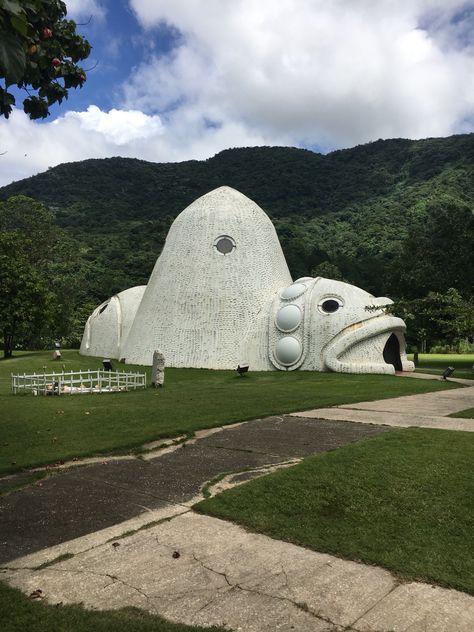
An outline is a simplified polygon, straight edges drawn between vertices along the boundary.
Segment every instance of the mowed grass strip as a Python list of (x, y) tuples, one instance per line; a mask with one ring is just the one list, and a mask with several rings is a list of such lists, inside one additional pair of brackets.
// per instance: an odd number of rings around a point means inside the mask
[(203, 501), (194, 507), (197, 511), (236, 522), (252, 530), (322, 552), (387, 568), (407, 579), (428, 581), (474, 594), (474, 561), (472, 553), (472, 535), (474, 531), (474, 477), (472, 467), (474, 460), (474, 433), (409, 428), (395, 431), (307, 459), (297, 466), (271, 474)]
[(463, 418), (474, 419), (474, 408), (470, 408), (456, 413), (452, 413), (449, 417)]
[(217, 627), (204, 628), (171, 623), (158, 616), (149, 614), (136, 608), (130, 608), (112, 611), (89, 611), (79, 606), (62, 606), (47, 605), (39, 599), (34, 601), (15, 589), (11, 588), (0, 582), (0, 607), (2, 632), (109, 632), (114, 629), (123, 632), (227, 632), (223, 628)]
[[(454, 378), (474, 379), (474, 372), (472, 368), (474, 365), (474, 354), (419, 354), (419, 358), (416, 371), (423, 373), (430, 373), (441, 376), (444, 370), (449, 366), (453, 367), (455, 371), (452, 376)], [(413, 359), (412, 354), (408, 358)]]
[[(439, 390), (458, 386), (452, 383), (409, 379), (380, 375), (358, 375), (306, 372), (251, 372), (242, 378), (233, 371), (217, 371), (201, 369), (165, 369), (165, 388), (110, 394), (65, 395), (60, 397), (12, 395), (10, 391), (10, 373), (41, 371), (44, 365), (47, 372), (58, 370), (64, 365), (66, 370), (97, 369), (101, 363), (99, 359), (79, 356), (78, 351), (62, 351), (62, 362), (52, 362), (50, 352), (22, 354), (10, 360), (0, 362), (0, 475), (76, 457), (130, 450), (155, 439), (193, 433), (197, 430), (281, 413)], [(120, 369), (146, 371), (150, 382), (150, 368), (114, 363)]]

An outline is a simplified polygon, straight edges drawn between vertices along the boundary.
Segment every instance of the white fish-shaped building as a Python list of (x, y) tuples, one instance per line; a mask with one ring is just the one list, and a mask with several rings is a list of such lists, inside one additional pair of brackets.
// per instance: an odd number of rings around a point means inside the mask
[(236, 368), (238, 364), (249, 364), (252, 370), (326, 370), (361, 373), (393, 373), (397, 370), (413, 370), (413, 364), (406, 359), (403, 320), (386, 314), (381, 307), (392, 301), (385, 298), (377, 298), (355, 286), (332, 280), (306, 277), (293, 282), (273, 224), (261, 208), (244, 195), (229, 187), (221, 187), (196, 200), (181, 213), (172, 224), (162, 251), (139, 303), (135, 294), (130, 294), (130, 312), (134, 312), (133, 320), (117, 340), (118, 325), (113, 322), (113, 310), (104, 318), (103, 304), (94, 311), (86, 326), (80, 353), (125, 359), (127, 363), (151, 365), (154, 350), (160, 348), (168, 366), (222, 369)]

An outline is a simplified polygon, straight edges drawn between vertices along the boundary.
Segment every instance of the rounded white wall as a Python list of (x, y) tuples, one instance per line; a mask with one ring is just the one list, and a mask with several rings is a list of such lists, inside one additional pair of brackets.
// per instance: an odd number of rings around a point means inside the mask
[(121, 348), (128, 335), (146, 286), (136, 286), (121, 292), (106, 300), (93, 311), (86, 324), (80, 348), (80, 354), (84, 355), (108, 357), (117, 359), (121, 358)]
[(319, 277), (314, 279), (305, 277), (286, 287), (281, 288), (274, 294), (261, 314), (255, 332), (251, 332), (245, 343), (250, 366), (256, 370), (278, 369), (283, 370), (308, 370), (359, 373), (395, 373), (395, 367), (384, 360), (384, 348), (390, 336), (395, 333), (398, 341), (401, 368), (408, 371), (413, 370), (413, 364), (407, 360), (404, 337), (405, 325), (403, 321), (376, 308), (392, 303), (388, 298), (377, 298), (358, 287), (342, 282)]
[(222, 368), (235, 368), (243, 359), (240, 350), (243, 339), (255, 328), (258, 314), (269, 298), (280, 286), (291, 284), (291, 277), (273, 224), (261, 208), (247, 197), (230, 187), (221, 187), (201, 197), (185, 209), (172, 224), (162, 252), (154, 268), (127, 340), (121, 353), (128, 363), (151, 364), (154, 349), (159, 348), (163, 351), (167, 366)]

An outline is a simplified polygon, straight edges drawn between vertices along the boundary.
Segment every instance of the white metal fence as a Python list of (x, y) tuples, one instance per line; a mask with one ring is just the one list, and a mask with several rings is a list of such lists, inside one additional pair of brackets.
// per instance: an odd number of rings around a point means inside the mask
[(140, 373), (98, 370), (82, 370), (77, 371), (54, 373), (38, 373), (18, 375), (11, 374), (11, 386), (13, 394), (28, 393), (35, 395), (65, 395), (116, 392), (134, 390), (146, 387), (146, 373)]

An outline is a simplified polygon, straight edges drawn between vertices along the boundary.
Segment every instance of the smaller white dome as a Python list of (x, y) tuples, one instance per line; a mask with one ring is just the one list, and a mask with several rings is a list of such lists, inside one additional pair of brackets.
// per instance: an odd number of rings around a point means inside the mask
[(283, 365), (290, 365), (295, 363), (301, 357), (302, 349), (300, 342), (294, 336), (285, 336), (277, 342), (275, 350), (275, 355), (278, 361)]
[(286, 287), (280, 291), (280, 298), (287, 300), (294, 299), (302, 295), (307, 289), (305, 285), (301, 283), (294, 283), (291, 285)]
[(300, 309), (297, 305), (289, 304), (279, 309), (275, 319), (276, 325), (279, 330), (283, 332), (290, 332), (297, 328), (301, 324), (302, 318), (302, 314)]

